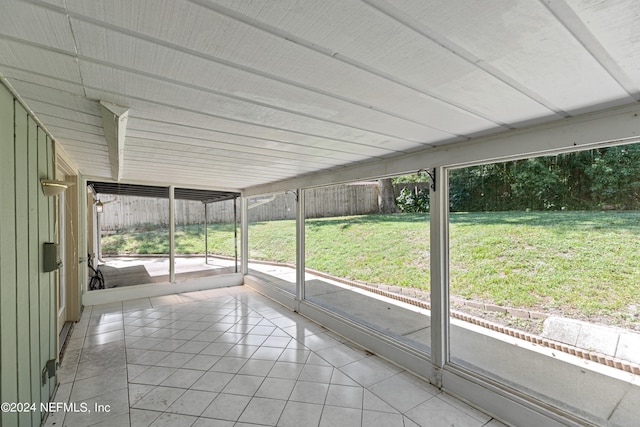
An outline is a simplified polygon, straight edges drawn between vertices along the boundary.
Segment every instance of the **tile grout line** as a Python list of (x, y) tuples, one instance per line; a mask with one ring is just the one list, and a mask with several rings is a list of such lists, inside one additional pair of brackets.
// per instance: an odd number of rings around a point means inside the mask
[[(243, 293), (231, 296), (231, 301), (227, 301), (221, 304), (216, 304), (215, 307), (221, 311), (225, 311), (229, 308), (228, 305), (236, 306), (228, 311), (226, 315), (222, 316), (219, 320), (224, 319), (228, 321), (234, 320), (234, 323), (229, 323), (229, 327), (223, 332), (223, 336), (228, 331), (233, 330), (232, 333), (237, 333), (243, 335), (243, 339), (251, 335), (251, 331), (259, 325), (263, 324), (265, 320), (269, 322), (269, 326), (274, 328), (259, 345), (254, 346), (257, 348), (276, 348), (282, 350), (276, 359), (252, 359), (253, 353), (248, 357), (243, 357), (236, 354), (231, 354), (234, 347), (241, 346), (251, 347), (253, 345), (241, 342), (242, 340), (233, 342), (231, 347), (226, 350), (222, 356), (201, 353), (208, 347), (201, 348), (195, 353), (179, 351), (181, 347), (192, 342), (202, 342), (194, 339), (195, 335), (190, 338), (184, 339), (184, 343), (177, 347), (173, 347), (169, 350), (153, 350), (156, 346), (161, 345), (163, 341), (172, 340), (181, 340), (179, 336), (181, 331), (189, 330), (182, 324), (173, 328), (169, 328), (172, 324), (182, 320), (184, 316), (180, 316), (176, 313), (182, 313), (183, 310), (174, 311), (171, 307), (173, 304), (147, 308), (160, 313), (164, 313), (162, 317), (156, 319), (163, 319), (175, 316), (175, 320), (166, 325), (156, 328), (157, 331), (147, 334), (141, 335), (140, 339), (145, 339), (149, 337), (159, 330), (166, 328), (178, 331), (168, 336), (159, 337), (162, 341), (157, 343), (147, 348), (142, 348), (139, 350), (150, 351), (161, 351), (167, 353), (159, 361), (147, 366), (147, 370), (166, 358), (179, 353), (191, 355), (191, 359), (199, 355), (205, 355), (219, 358), (214, 364), (206, 370), (191, 368), (183, 368), (188, 362), (183, 362), (179, 367), (172, 366), (166, 367), (173, 370), (173, 373), (180, 369), (188, 369), (200, 371), (201, 373), (197, 380), (187, 388), (179, 386), (163, 386), (162, 382), (166, 381), (168, 377), (158, 384), (154, 384), (152, 388), (163, 387), (172, 388), (182, 390), (182, 392), (172, 404), (186, 393), (191, 390), (193, 385), (208, 372), (215, 372), (210, 370), (222, 357), (239, 357), (246, 360), (243, 363), (232, 375), (231, 379), (222, 389), (241, 375), (248, 375), (261, 377), (260, 383), (251, 395), (245, 395), (250, 399), (237, 418), (236, 423), (246, 413), (252, 400), (258, 397), (257, 394), (261, 387), (265, 385), (268, 378), (273, 378), (269, 376), (274, 370), (276, 365), (286, 350), (299, 351), (299, 343), (306, 349), (304, 342), (297, 341), (296, 337), (285, 330), (286, 329), (296, 325), (285, 326), (284, 330), (271, 321), (285, 317), (285, 315), (272, 316), (269, 319), (260, 313), (267, 311), (272, 315), (270, 307), (250, 298), (245, 297)], [(280, 422), (283, 416), (288, 403), (292, 402), (291, 397), (296, 386), (299, 382), (305, 368), (311, 366), (330, 366), (332, 370), (330, 378), (326, 382), (322, 381), (318, 383), (326, 384), (327, 389), (324, 395), (320, 417), (317, 423), (320, 423), (327, 407), (332, 405), (327, 405), (334, 375), (338, 372), (350, 379), (362, 389), (362, 395), (360, 398), (360, 409), (361, 425), (363, 425), (366, 411), (364, 406), (366, 391), (368, 391), (378, 398), (391, 406), (397, 413), (403, 417), (403, 423), (406, 422), (404, 418), (407, 411), (401, 412), (384, 399), (369, 389), (373, 385), (377, 384), (386, 379), (382, 379), (367, 387), (355, 380), (349, 375), (337, 366), (318, 353), (323, 350), (313, 350), (309, 348), (309, 352), (304, 359), (303, 364), (296, 361), (283, 360), (282, 362), (290, 363), (303, 366), (296, 374), (295, 379), (288, 377), (282, 379), (291, 379), (293, 381), (293, 385), (286, 398), (278, 399), (285, 402), (276, 422)], [(268, 370), (263, 373), (256, 374), (251, 371), (247, 371), (247, 373), (241, 373), (241, 370), (252, 360), (262, 360), (274, 363)], [(285, 345), (278, 345), (274, 347), (263, 344), (271, 338), (288, 338), (288, 343)], [(129, 420), (131, 423), (131, 411), (132, 409), (129, 391), (130, 381), (134, 379), (129, 377), (129, 370), (127, 369), (126, 375), (127, 381), (127, 400), (129, 407)], [(129, 353), (134, 347), (129, 348), (126, 339), (132, 335), (124, 334), (125, 366), (128, 368), (129, 361), (128, 357)], [(178, 305), (210, 301), (216, 297), (212, 297), (200, 300), (192, 300), (186, 301), (183, 297), (182, 302), (175, 304)], [(201, 416), (207, 409), (218, 397), (222, 392), (217, 392), (216, 396), (209, 404), (196, 418), (208, 418)], [(168, 408), (172, 405), (168, 405), (163, 411), (150, 410), (159, 414), (156, 419), (164, 414), (175, 414), (172, 412), (167, 412)], [(309, 364), (311, 356), (319, 358), (316, 362), (320, 361), (326, 363), (326, 365)], [(371, 356), (367, 356), (356, 360), (351, 361), (344, 366), (369, 358)], [(322, 331), (317, 331), (303, 337), (320, 335)], [(423, 402), (416, 405), (418, 406), (428, 401), (437, 396), (436, 393)], [(334, 348), (339, 344), (348, 344), (345, 342), (339, 341), (333, 346), (326, 349)], [(121, 313), (123, 317), (123, 332), (125, 327), (124, 314), (124, 306)], [(402, 371), (394, 374), (389, 377), (390, 378), (406, 371)], [(238, 314), (238, 310), (249, 314), (245, 315)], [(147, 326), (138, 326), (133, 332)], [(212, 325), (217, 322), (212, 320), (207, 322)], [(259, 321), (250, 318), (259, 316)], [(74, 383), (77, 373), (77, 365), (74, 377)], [(84, 339), (85, 339), (89, 329), (86, 329)], [(191, 323), (198, 321), (190, 319)], [(451, 406), (458, 409), (460, 409), (446, 402)], [(338, 408), (344, 408), (341, 406), (335, 406)], [(267, 395), (262, 397), (269, 398)], [(168, 307), (165, 311), (162, 309)], [(82, 347), (84, 350), (84, 341)], [(150, 394), (150, 391), (144, 395)], [(414, 421), (407, 417), (406, 419)], [(277, 343), (276, 339), (273, 344)], [(203, 332), (201, 329), (197, 331)], [(328, 337), (333, 338), (329, 334)], [(306, 403), (301, 401), (298, 403)], [(311, 382), (317, 382), (312, 380)]]

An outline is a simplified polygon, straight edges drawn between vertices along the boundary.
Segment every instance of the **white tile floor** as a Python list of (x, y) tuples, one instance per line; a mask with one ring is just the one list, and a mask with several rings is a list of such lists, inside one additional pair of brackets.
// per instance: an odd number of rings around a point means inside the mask
[[(451, 397), (441, 393), (438, 389), (245, 287), (236, 287), (144, 299), (85, 308), (81, 321), (76, 324), (59, 371), (60, 385), (53, 401), (86, 404), (87, 411), (60, 412), (50, 415), (46, 423), (47, 427), (108, 426), (360, 426), (369, 427), (420, 426), (497, 427), (503, 424)], [(95, 404), (109, 405), (108, 410), (96, 411)]]

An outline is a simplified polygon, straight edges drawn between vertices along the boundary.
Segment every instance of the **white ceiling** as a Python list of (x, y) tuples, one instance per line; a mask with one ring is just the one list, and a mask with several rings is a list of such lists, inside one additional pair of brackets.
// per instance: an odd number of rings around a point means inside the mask
[(381, 158), (386, 158), (640, 101), (640, 2), (635, 0), (505, 0), (481, 1), (459, 0), (152, 0), (0, 0), (0, 72), (86, 175), (109, 180), (112, 174), (99, 101), (129, 108), (122, 167), (122, 182), (161, 182), (222, 189), (243, 189)]

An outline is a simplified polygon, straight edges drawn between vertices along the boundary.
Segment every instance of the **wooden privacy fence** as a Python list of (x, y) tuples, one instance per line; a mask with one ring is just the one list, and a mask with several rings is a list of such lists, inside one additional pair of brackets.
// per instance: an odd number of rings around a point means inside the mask
[[(308, 218), (343, 216), (378, 213), (378, 184), (374, 182), (342, 185), (305, 190), (305, 211)], [(100, 219), (102, 229), (111, 230), (125, 228), (142, 224), (168, 224), (169, 212), (169, 199), (162, 199), (127, 196), (112, 197), (103, 199), (104, 209)], [(289, 192), (249, 198), (249, 222), (274, 220), (295, 219), (296, 204), (295, 195)], [(176, 200), (175, 207), (176, 224), (204, 224), (204, 205), (200, 202), (181, 200)], [(207, 204), (207, 223), (234, 221), (234, 202), (230, 200), (222, 202)], [(240, 201), (238, 200), (237, 216), (240, 221)]]

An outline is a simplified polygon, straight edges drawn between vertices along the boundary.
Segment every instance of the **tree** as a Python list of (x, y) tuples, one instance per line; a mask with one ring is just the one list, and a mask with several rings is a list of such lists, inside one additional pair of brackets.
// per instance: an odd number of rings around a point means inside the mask
[(515, 204), (514, 208), (537, 210), (536, 211), (561, 209), (560, 203), (561, 196), (566, 190), (562, 185), (556, 169), (554, 167), (556, 157), (550, 156), (521, 160), (514, 163), (514, 172), (511, 186), (511, 195)]
[(400, 212), (396, 204), (394, 189), (393, 183), (391, 178), (386, 178), (384, 179), (378, 179), (378, 192), (379, 212), (383, 214), (394, 213)]
[(633, 145), (610, 147), (597, 150), (598, 155), (585, 173), (591, 178), (591, 197), (596, 207), (613, 206), (618, 209), (640, 209), (640, 144)]

